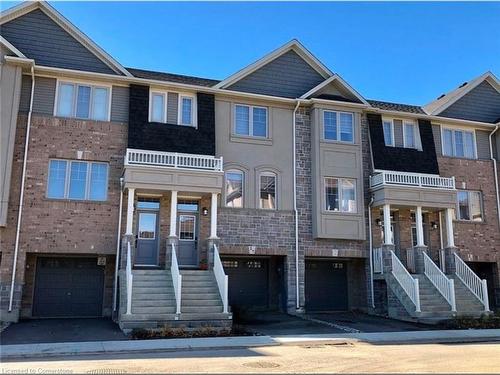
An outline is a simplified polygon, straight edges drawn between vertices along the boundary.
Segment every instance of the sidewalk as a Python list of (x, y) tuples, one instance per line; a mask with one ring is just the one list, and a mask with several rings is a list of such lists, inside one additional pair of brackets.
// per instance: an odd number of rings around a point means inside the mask
[(70, 355), (109, 354), (173, 351), (202, 350), (257, 347), (281, 345), (293, 345), (301, 343), (352, 342), (364, 342), (374, 344), (395, 344), (469, 342), (500, 341), (500, 329), (493, 329), (489, 330), (455, 330), (433, 331), (399, 332), (371, 333), (327, 334), (311, 335), (281, 336), (272, 337), (268, 336), (250, 336), (219, 338), (162, 339), (154, 340), (138, 340), (116, 341), (57, 343), (23, 345), (2, 345), (0, 356), (1, 360), (10, 359), (16, 359), (39, 357), (49, 357)]

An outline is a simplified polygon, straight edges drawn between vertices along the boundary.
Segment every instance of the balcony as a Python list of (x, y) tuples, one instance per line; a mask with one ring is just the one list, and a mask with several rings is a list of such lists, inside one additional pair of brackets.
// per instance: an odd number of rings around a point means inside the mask
[(433, 175), (392, 171), (379, 171), (378, 173), (370, 177), (370, 185), (371, 189), (386, 185), (403, 186), (440, 189), (451, 190), (455, 190), (455, 177), (450, 178)]

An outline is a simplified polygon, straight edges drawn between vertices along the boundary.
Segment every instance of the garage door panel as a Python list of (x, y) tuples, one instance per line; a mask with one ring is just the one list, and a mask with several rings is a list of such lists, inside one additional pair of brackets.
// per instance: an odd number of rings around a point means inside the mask
[(339, 311), (348, 309), (347, 268), (346, 263), (332, 260), (306, 260), (305, 283), (306, 305), (306, 309), (310, 311)]

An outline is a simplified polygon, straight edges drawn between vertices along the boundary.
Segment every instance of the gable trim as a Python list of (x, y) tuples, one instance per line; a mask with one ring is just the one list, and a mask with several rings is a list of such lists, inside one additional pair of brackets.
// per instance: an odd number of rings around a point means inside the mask
[(338, 81), (342, 86), (359, 100), (365, 105), (370, 105), (358, 92), (337, 74), (335, 74), (324, 81), (315, 87), (314, 87), (309, 91), (301, 96), (300, 99), (306, 99), (326, 86), (334, 81)]
[(281, 47), (273, 51), (251, 64), (242, 69), (215, 85), (214, 88), (224, 88), (237, 82), (286, 53), (291, 50), (295, 52), (303, 59), (324, 78), (326, 79), (332, 76), (333, 74), (328, 68), (315, 57), (297, 40), (293, 39)]
[(4, 46), (12, 52), (18, 57), (22, 58), (26, 58), (27, 57), (14, 46), (3, 37), (0, 34), (0, 44), (4, 45)]
[(12, 20), (29, 13), (34, 10), (39, 9), (50, 18), (59, 26), (74, 38), (99, 59), (117, 73), (121, 73), (129, 77), (133, 76), (119, 63), (100, 47), (82, 32), (67, 19), (54, 8), (45, 1), (26, 1), (1, 13), (0, 18), (0, 25), (4, 24)]

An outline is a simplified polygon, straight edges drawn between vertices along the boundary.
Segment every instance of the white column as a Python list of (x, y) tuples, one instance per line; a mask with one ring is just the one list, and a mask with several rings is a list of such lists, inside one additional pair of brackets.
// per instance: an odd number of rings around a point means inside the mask
[(134, 205), (135, 189), (133, 188), (128, 188), (128, 199), (127, 212), (126, 231), (126, 235), (133, 235), (133, 225)]
[(217, 208), (218, 194), (216, 193), (212, 193), (211, 202), (211, 221), (210, 234), (210, 238), (214, 239), (217, 238)]
[(176, 223), (177, 225), (177, 191), (171, 191), (171, 197), (170, 218), (170, 231), (169, 236), (171, 237), (175, 237), (177, 232)]
[(424, 241), (423, 225), (422, 214), (422, 208), (421, 206), (417, 206), (416, 211), (416, 216), (415, 214), (416, 219), (416, 223), (417, 241), (417, 246), (421, 247), (425, 246)]
[(390, 204), (385, 204), (383, 207), (384, 228), (384, 244), (387, 245), (393, 245), (392, 236), (391, 224), (390, 213)]
[(453, 228), (453, 212), (451, 208), (447, 208), (446, 211), (446, 223), (447, 243), (447, 247), (455, 247), (454, 241)]

